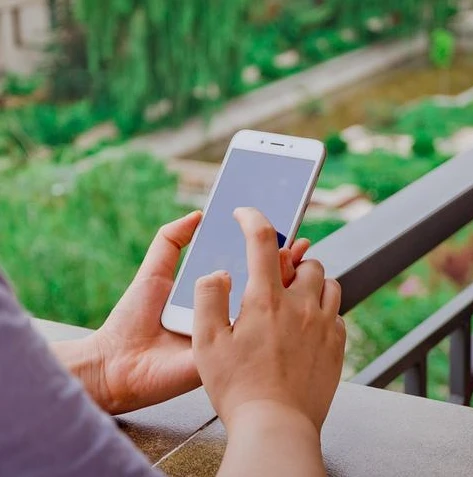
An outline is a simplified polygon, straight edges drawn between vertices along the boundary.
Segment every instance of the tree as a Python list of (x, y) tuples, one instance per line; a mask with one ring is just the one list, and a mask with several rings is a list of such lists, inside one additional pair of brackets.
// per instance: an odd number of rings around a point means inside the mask
[(205, 0), (181, 0), (177, 3), (159, 0), (104, 0), (99, 2), (88, 0), (79, 0), (76, 5), (76, 16), (86, 31), (89, 68), (93, 77), (97, 96), (105, 96), (110, 100), (116, 121), (123, 131), (131, 132), (140, 125), (144, 110), (150, 103), (165, 99), (172, 103), (172, 117), (177, 120), (184, 118), (192, 111), (212, 107), (217, 101), (228, 97), (242, 67), (247, 47), (247, 25), (245, 20), (250, 0), (219, 1)]
[[(129, 134), (140, 127), (146, 107), (163, 99), (171, 106), (170, 116), (176, 123), (196, 112), (210, 112), (215, 106), (241, 90), (241, 72), (245, 63), (259, 46), (257, 39), (265, 28), (270, 34), (269, 62), (282, 49), (296, 46), (311, 36), (325, 33), (322, 43), (329, 43), (329, 56), (380, 37), (405, 35), (431, 25), (427, 14), (428, 6), (435, 14), (435, 25), (443, 26), (453, 9), (441, 7), (440, 0), (400, 0), (395, 4), (362, 0), (265, 0), (259, 3), (248, 0), (101, 0), (78, 0), (73, 3), (76, 19), (80, 22), (85, 32), (88, 66), (95, 101), (107, 106), (121, 130)], [(456, 5), (459, 0), (447, 0), (448, 5)]]

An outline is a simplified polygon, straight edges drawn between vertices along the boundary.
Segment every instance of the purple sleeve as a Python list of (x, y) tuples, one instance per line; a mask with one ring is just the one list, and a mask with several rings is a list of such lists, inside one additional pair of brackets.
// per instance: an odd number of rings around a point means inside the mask
[(163, 475), (152, 470), (147, 460), (117, 428), (112, 418), (101, 411), (83, 390), (79, 382), (65, 371), (57, 362), (49, 351), (46, 343), (33, 329), (28, 318), (22, 311), (0, 275), (0, 476), (52, 477), (119, 476), (127, 477)]

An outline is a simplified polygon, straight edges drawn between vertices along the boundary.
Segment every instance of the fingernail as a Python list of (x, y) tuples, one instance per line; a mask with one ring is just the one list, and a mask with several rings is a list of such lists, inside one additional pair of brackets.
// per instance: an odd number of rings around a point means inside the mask
[(217, 276), (229, 277), (229, 273), (225, 270), (218, 270), (214, 272), (213, 271), (212, 275)]
[(234, 209), (234, 213), (239, 213), (243, 211), (253, 210), (255, 208), (251, 207), (238, 207)]
[(202, 211), (200, 210), (195, 210), (191, 212), (186, 215), (186, 218), (195, 215), (199, 214), (200, 216), (202, 213)]
[(305, 246), (309, 247), (311, 245), (311, 241), (308, 239), (304, 237), (305, 238), (301, 238), (297, 240), (300, 242), (301, 244), (301, 242), (305, 244)]

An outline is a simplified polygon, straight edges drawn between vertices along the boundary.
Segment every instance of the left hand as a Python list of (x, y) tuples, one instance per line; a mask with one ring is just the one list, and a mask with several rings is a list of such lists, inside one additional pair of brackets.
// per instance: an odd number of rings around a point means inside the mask
[[(198, 387), (201, 383), (193, 357), (190, 338), (170, 332), (162, 326), (160, 318), (174, 281), (174, 276), (182, 248), (188, 245), (203, 215), (199, 210), (161, 228), (151, 245), (145, 258), (135, 278), (102, 327), (82, 342), (71, 342), (57, 343), (53, 348), (56, 354), (83, 383), (96, 402), (109, 413), (116, 414), (127, 412), (168, 400)], [(295, 269), (310, 245), (306, 239), (296, 240), (291, 249), (280, 250), (280, 263), (284, 285), (288, 286), (295, 274)], [(74, 366), (72, 356), (74, 345), (83, 356), (81, 360), (86, 366)]]

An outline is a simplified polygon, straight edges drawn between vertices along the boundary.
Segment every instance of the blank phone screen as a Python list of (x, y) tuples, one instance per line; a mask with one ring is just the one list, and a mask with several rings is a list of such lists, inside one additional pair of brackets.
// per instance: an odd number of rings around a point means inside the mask
[(232, 215), (236, 207), (254, 207), (261, 211), (271, 222), (277, 231), (279, 246), (284, 246), (315, 165), (314, 161), (239, 149), (233, 149), (228, 159), (213, 197), (204, 218), (193, 248), (186, 262), (180, 279), (171, 301), (173, 305), (192, 309), (194, 300), (194, 286), (198, 278), (218, 270), (226, 270), (232, 277), (232, 289), (230, 297), (230, 314), (233, 319), (237, 318), (248, 277), (246, 259), (246, 246), (244, 237), (239, 225)]

